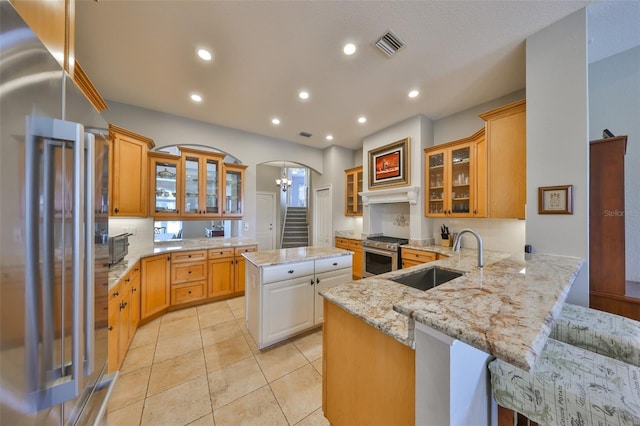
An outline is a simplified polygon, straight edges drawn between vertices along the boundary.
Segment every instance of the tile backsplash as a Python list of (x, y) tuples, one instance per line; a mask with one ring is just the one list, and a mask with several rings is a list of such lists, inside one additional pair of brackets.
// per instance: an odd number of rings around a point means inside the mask
[[(440, 226), (443, 224), (448, 226), (450, 233), (456, 233), (461, 230), (466, 228), (470, 228), (479, 233), (482, 238), (485, 250), (499, 251), (510, 253), (523, 253), (526, 242), (525, 227), (527, 221), (512, 219), (490, 219), (484, 218), (480, 219), (444, 218), (442, 220), (433, 220), (433, 234), (435, 238), (436, 244), (440, 244)], [(462, 247), (476, 248), (476, 241), (473, 236), (469, 234), (462, 235)]]
[(129, 243), (135, 246), (146, 245), (153, 243), (153, 218), (117, 218), (109, 217), (109, 235), (111, 236), (123, 233), (130, 233), (135, 234), (129, 237)]

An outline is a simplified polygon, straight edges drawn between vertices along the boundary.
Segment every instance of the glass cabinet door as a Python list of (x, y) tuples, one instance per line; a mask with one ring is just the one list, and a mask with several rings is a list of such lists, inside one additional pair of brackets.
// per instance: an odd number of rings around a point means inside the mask
[(186, 155), (184, 158), (184, 192), (183, 190), (184, 200), (183, 214), (190, 215), (200, 214), (199, 194), (200, 178), (200, 161), (199, 157)]
[(179, 161), (164, 161), (159, 159), (155, 159), (152, 163), (154, 180), (155, 182), (153, 196), (154, 198), (153, 207), (155, 214), (175, 214), (179, 213), (177, 194), (178, 186), (178, 167)]
[(358, 170), (356, 177), (357, 181), (356, 183), (357, 187), (356, 191), (357, 205), (357, 211), (361, 216), (363, 213), (363, 206), (362, 197), (363, 196), (359, 195), (363, 190), (363, 173), (362, 168), (359, 172)]
[(218, 199), (219, 185), (218, 176), (220, 164), (219, 160), (210, 158), (206, 158), (206, 188), (205, 192), (206, 200), (206, 214), (217, 214), (220, 212)]
[(428, 195), (427, 200), (427, 213), (432, 215), (445, 214), (445, 152), (441, 151), (442, 152), (436, 152), (428, 155), (427, 160), (428, 167), (427, 180)]
[(357, 203), (356, 202), (354, 194), (354, 185), (355, 175), (352, 173), (347, 173), (346, 178), (346, 215), (354, 215), (357, 211), (357, 206), (353, 204)]
[(470, 207), (471, 193), (470, 189), (471, 171), (471, 148), (467, 145), (451, 151), (451, 168), (450, 185), (451, 195), (450, 214), (467, 214), (471, 211)]
[(223, 216), (228, 217), (242, 217), (243, 211), (243, 198), (244, 172), (247, 166), (238, 164), (224, 163), (223, 167), (224, 173), (224, 199)]

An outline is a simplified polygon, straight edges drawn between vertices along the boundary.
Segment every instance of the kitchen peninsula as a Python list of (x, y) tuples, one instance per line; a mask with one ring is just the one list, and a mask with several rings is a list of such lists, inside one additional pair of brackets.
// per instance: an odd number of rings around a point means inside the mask
[[(323, 411), (332, 424), (365, 423), (463, 424), (472, 421), (490, 424), (489, 395), (486, 367), (487, 360), (494, 356), (529, 371), (543, 347), (558, 314), (583, 262), (580, 258), (537, 254), (510, 255), (485, 251), (485, 268), (477, 268), (477, 250), (463, 249), (459, 255), (446, 248), (422, 247), (449, 256), (441, 260), (353, 282), (321, 292), (326, 299), (323, 339)], [(390, 280), (433, 266), (464, 272), (462, 276), (427, 291), (420, 291)]]

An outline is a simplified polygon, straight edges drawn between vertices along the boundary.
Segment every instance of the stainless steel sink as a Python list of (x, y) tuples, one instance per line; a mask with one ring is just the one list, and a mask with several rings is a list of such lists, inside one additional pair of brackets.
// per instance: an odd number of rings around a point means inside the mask
[(427, 269), (423, 269), (398, 278), (392, 279), (392, 281), (396, 282), (421, 290), (427, 290), (459, 277), (463, 275), (463, 273), (455, 271), (444, 269), (437, 267), (432, 267)]

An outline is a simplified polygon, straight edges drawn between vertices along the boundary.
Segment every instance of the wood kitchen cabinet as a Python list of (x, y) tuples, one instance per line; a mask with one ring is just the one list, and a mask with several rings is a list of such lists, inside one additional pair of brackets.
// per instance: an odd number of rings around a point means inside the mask
[(180, 156), (159, 152), (148, 152), (149, 161), (150, 209), (154, 218), (176, 218), (180, 213), (179, 202), (182, 198), (182, 186), (179, 182), (179, 178), (181, 170), (181, 158)]
[(480, 164), (486, 161), (486, 169), (478, 177), (478, 185), (482, 188), (486, 188), (486, 195), (483, 201), (486, 212), (484, 216), (492, 218), (509, 218), (524, 219), (526, 203), (526, 100), (521, 100), (479, 115), (485, 122), (486, 140), (479, 143), (478, 148), (479, 157), (484, 157)]
[(244, 197), (244, 175), (247, 165), (223, 163), (223, 182), (224, 205), (222, 208), (222, 214), (224, 217), (235, 218), (239, 218), (243, 216)]
[(426, 251), (407, 248), (401, 247), (401, 255), (402, 269), (408, 268), (414, 266), (425, 263), (431, 262), (439, 259), (439, 255), (437, 253)]
[(213, 298), (227, 298), (233, 296), (238, 296), (244, 294), (245, 288), (245, 265), (246, 259), (242, 257), (242, 253), (253, 252), (258, 250), (256, 245), (236, 247), (227, 247), (215, 249), (209, 249), (208, 254), (208, 297)]
[(181, 211), (180, 215), (184, 218), (197, 218), (222, 217), (220, 194), (220, 181), (222, 174), (222, 162), (224, 154), (201, 151), (183, 147), (179, 147), (181, 154), (181, 201), (179, 208)]
[(345, 216), (363, 216), (363, 206), (362, 197), (358, 194), (363, 191), (363, 166), (360, 166), (345, 170)]
[(361, 279), (363, 274), (362, 267), (363, 258), (362, 249), (362, 241), (348, 238), (335, 237), (335, 247), (347, 250), (353, 251), (352, 272), (352, 277), (354, 280)]
[(75, 2), (66, 0), (49, 0), (45, 1), (23, 0), (11, 0), (12, 5), (60, 64), (70, 75), (74, 76), (75, 38)]
[(109, 371), (113, 371), (118, 370), (121, 366), (137, 328), (140, 320), (140, 266), (137, 262), (132, 268), (109, 293), (108, 312), (108, 367)]
[(154, 146), (153, 141), (146, 137), (110, 124), (109, 129), (110, 138), (112, 142), (112, 149), (110, 153), (110, 172), (109, 177), (110, 185), (109, 192), (110, 198), (109, 207), (111, 216), (132, 217), (142, 217), (147, 216), (149, 193), (148, 187), (147, 156), (148, 150)]
[(182, 252), (172, 253), (171, 258), (171, 306), (175, 306), (185, 304), (202, 300), (207, 298), (207, 250), (195, 250)]
[(330, 423), (336, 425), (415, 425), (415, 351), (329, 301), (325, 301), (324, 310), (322, 372), (323, 388), (322, 403), (323, 413)]
[(143, 258), (141, 262), (141, 319), (145, 320), (168, 309), (171, 301), (170, 295), (171, 254), (162, 254), (154, 256)]
[(476, 155), (478, 140), (484, 139), (484, 129), (470, 137), (425, 149), (425, 162), (427, 169), (425, 176), (425, 215), (429, 217), (474, 217), (478, 215), (477, 200), (478, 195), (477, 182), (478, 159)]

